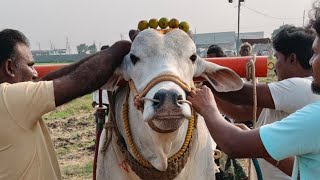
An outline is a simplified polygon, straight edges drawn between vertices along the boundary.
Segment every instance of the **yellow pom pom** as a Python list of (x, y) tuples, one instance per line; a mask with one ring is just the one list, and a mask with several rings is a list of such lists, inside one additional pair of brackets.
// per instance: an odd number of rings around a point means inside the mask
[(148, 21), (144, 20), (143, 20), (139, 22), (138, 27), (139, 30), (142, 31), (148, 28), (149, 26), (149, 25)]

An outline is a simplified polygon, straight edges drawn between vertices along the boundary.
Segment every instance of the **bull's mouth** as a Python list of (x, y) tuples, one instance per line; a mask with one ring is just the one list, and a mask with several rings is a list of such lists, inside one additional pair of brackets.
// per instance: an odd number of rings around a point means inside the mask
[(184, 115), (180, 114), (178, 115), (160, 116), (155, 116), (152, 120), (148, 122), (149, 126), (155, 131), (159, 133), (170, 133), (176, 131), (183, 123), (185, 119), (186, 119)]

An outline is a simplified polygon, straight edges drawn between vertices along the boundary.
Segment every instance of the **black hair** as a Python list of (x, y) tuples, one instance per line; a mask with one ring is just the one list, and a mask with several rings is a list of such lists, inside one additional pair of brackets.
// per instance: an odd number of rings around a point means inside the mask
[(216, 57), (224, 57), (226, 56), (223, 51), (221, 47), (217, 45), (210, 45), (207, 51), (207, 54), (210, 54), (215, 53), (216, 55)]
[(14, 49), (17, 44), (20, 43), (27, 45), (29, 48), (29, 42), (25, 35), (19, 31), (17, 30), (9, 29), (5, 29), (1, 31), (0, 32), (0, 67), (2, 63), (3, 62), (9, 58), (14, 59), (14, 58), (16, 54), (15, 49)]
[(296, 27), (291, 25), (286, 25), (280, 30), (278, 34), (277, 34), (272, 38), (272, 42), (273, 48), (277, 51), (282, 53), (287, 58), (290, 54), (294, 53), (296, 56), (300, 64), (303, 68), (307, 70), (311, 69), (309, 62), (310, 59), (313, 55), (312, 45), (315, 38), (315, 32), (310, 29), (300, 27)]
[(316, 1), (313, 3), (313, 7), (311, 11), (310, 9), (309, 16), (310, 20), (308, 26), (306, 27), (310, 28), (314, 28), (318, 35), (320, 35), (320, 1)]

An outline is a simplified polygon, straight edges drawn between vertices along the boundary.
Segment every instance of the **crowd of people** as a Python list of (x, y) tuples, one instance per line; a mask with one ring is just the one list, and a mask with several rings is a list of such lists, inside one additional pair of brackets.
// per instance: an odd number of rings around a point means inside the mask
[[(319, 112), (320, 108), (319, 96), (320, 92), (320, 74), (319, 70), (320, 60), (320, 13), (319, 4), (314, 4), (314, 18), (310, 21), (310, 25), (315, 31), (315, 36), (311, 30), (289, 26), (282, 30), (273, 40), (273, 45), (276, 51), (275, 55), (277, 59), (276, 64), (276, 72), (279, 81), (267, 85), (263, 84), (257, 86), (257, 90), (259, 113), (258, 128), (253, 130), (248, 130), (243, 126), (239, 128), (225, 121), (220, 112), (221, 111), (232, 116), (236, 119), (239, 111), (247, 109), (252, 103), (253, 99), (248, 95), (252, 93), (252, 88), (247, 84), (240, 90), (236, 92), (223, 93), (219, 93), (205, 86), (191, 92), (188, 98), (192, 103), (194, 108), (204, 117), (208, 128), (213, 138), (225, 153), (233, 157), (244, 158), (262, 158), (267, 161), (261, 161), (264, 165), (266, 179), (282, 179), (286, 178), (299, 179), (318, 179), (320, 176), (320, 138), (317, 133), (320, 122), (319, 120), (320, 116)], [(235, 105), (235, 108), (240, 108), (237, 112), (229, 106), (225, 107), (225, 112), (219, 104), (217, 99), (221, 99)], [(283, 173), (274, 171), (277, 168), (287, 174), (287, 178)], [(242, 105), (246, 106), (241, 110)], [(273, 172), (276, 176), (272, 177)]]
[[(236, 126), (226, 121), (222, 114), (226, 115), (236, 122), (241, 122), (252, 119), (251, 115), (253, 110), (252, 85), (247, 83), (238, 91), (221, 93), (205, 85), (192, 91), (187, 98), (198, 113), (203, 116), (212, 137), (223, 151), (231, 157), (240, 158), (258, 158), (262, 171), (264, 179), (304, 179), (311, 180), (320, 178), (320, 137), (317, 133), (320, 123), (320, 6), (320, 0), (313, 5), (312, 16), (308, 27), (285, 26), (272, 40), (276, 60), (275, 69), (278, 81), (267, 84), (257, 84), (258, 120), (257, 128), (250, 130), (241, 125)], [(53, 72), (40, 79), (34, 67), (34, 61), (30, 50), (29, 41), (21, 31), (10, 29), (5, 29), (0, 32), (0, 113), (1, 117), (0, 136), (0, 179), (61, 179), (61, 173), (52, 141), (48, 129), (42, 117), (46, 113), (74, 99), (94, 91), (106, 83), (116, 69), (121, 63), (124, 56), (129, 53), (131, 45), (130, 41), (119, 41), (95, 54), (75, 63)], [(225, 57), (221, 47), (212, 44), (207, 51), (208, 57)], [(251, 55), (252, 48), (250, 44), (243, 43), (239, 54), (246, 56)]]
[[(257, 84), (257, 116), (258, 118), (256, 128), (275, 122), (284, 118), (306, 105), (320, 100), (320, 96), (313, 93), (310, 87), (313, 79), (312, 76), (312, 70), (309, 61), (313, 55), (312, 48), (312, 44), (315, 38), (315, 34), (313, 31), (292, 26), (286, 26), (273, 39), (273, 47), (276, 51), (275, 55), (276, 59), (275, 72), (278, 78), (278, 82), (272, 82), (268, 84), (260, 83)], [(252, 118), (253, 110), (253, 97), (248, 95), (252, 94), (253, 88), (253, 84), (245, 83), (243, 88), (239, 91), (227, 93), (218, 93), (211, 87), (213, 93), (214, 91), (216, 101), (220, 112), (231, 118), (237, 123), (242, 123), (242, 122)], [(275, 167), (276, 162), (274, 161), (269, 162), (263, 159), (259, 159), (259, 163), (262, 173), (264, 179), (290, 179), (290, 177)], [(287, 174), (291, 173), (294, 157), (290, 157), (280, 162), (284, 164), (288, 164)]]

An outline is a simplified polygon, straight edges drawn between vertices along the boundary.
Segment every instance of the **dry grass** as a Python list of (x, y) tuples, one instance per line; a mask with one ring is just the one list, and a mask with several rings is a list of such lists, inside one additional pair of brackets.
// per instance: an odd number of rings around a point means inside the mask
[(87, 95), (69, 103), (62, 106), (58, 108), (54, 111), (49, 113), (44, 116), (48, 125), (53, 140), (55, 145), (55, 149), (57, 154), (63, 177), (63, 179), (92, 179), (92, 167), (94, 155), (95, 133), (95, 119), (93, 114), (94, 110), (91, 106), (91, 95)]

